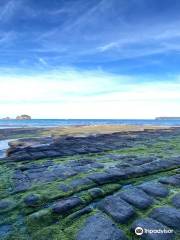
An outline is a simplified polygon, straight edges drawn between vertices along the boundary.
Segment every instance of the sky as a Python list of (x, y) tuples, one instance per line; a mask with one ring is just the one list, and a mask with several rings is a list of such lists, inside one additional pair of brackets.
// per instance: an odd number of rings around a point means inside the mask
[(174, 0), (38, 0), (0, 0), (0, 118), (8, 116), (13, 117), (22, 114), (28, 114), (35, 118), (129, 118), (146, 119), (161, 116), (180, 116), (180, 0)]

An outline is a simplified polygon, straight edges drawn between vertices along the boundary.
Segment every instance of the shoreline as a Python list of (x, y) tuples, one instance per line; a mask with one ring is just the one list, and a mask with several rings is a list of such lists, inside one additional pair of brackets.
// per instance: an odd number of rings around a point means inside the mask
[(11, 129), (22, 128), (26, 129), (31, 128), (52, 128), (65, 127), (86, 126), (93, 126), (97, 125), (100, 126), (104, 125), (123, 126), (131, 125), (132, 126), (143, 126), (164, 126), (162, 127), (171, 126), (180, 126), (180, 121), (176, 120), (164, 120), (144, 119), (34, 119), (30, 120), (0, 120), (0, 129)]
[(180, 126), (174, 126), (142, 125), (117, 125), (108, 124), (104, 125), (76, 125), (72, 126), (66, 125), (67, 126), (49, 127), (28, 127), (6, 128), (0, 128), (0, 140), (13, 139), (25, 138), (34, 137), (47, 137), (66, 136), (75, 136), (82, 135), (82, 136), (98, 134), (109, 134), (119, 132), (136, 132), (148, 130), (155, 130), (164, 129), (179, 128)]
[(11, 141), (15, 145), (19, 145), (29, 144), (29, 141), (35, 144), (39, 143), (39, 144), (47, 138), (49, 139), (48, 142), (53, 140), (57, 138), (62, 138), (71, 136), (72, 137), (84, 137), (100, 135), (110, 135), (116, 133), (122, 133), (131, 135), (131, 133), (141, 132), (145, 131), (168, 130), (173, 128), (168, 126), (167, 126), (135, 125), (112, 125), (81, 125), (67, 126), (51, 127), (41, 128), (43, 127), (17, 128), (10, 128), (0, 129), (0, 158), (5, 157), (5, 153), (11, 145)]

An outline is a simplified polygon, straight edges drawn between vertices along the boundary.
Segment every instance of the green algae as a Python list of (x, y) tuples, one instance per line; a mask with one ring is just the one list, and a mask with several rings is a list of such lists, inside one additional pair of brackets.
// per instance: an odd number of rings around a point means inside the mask
[[(38, 219), (38, 222), (31, 222), (31, 234), (32, 240), (50, 240), (48, 239), (55, 240), (74, 240), (79, 230), (83, 225), (86, 219), (90, 216), (96, 212), (94, 211), (88, 214), (84, 214), (74, 221), (69, 217), (63, 218), (59, 218), (59, 220), (54, 221), (54, 223), (49, 226), (44, 226), (41, 224), (43, 220), (43, 219)], [(45, 213), (46, 217), (48, 216)], [(38, 228), (37, 226), (38, 224)]]
[[(165, 176), (169, 176), (178, 173), (177, 166), (173, 169), (163, 170), (148, 176), (144, 176), (135, 178), (131, 178), (127, 180), (122, 180), (115, 183), (106, 184), (99, 186), (102, 192), (102, 195), (95, 198), (89, 191), (94, 187), (98, 186), (95, 184), (85, 185), (75, 189), (70, 188), (66, 193), (58, 188), (60, 184), (64, 184), (68, 186), (72, 181), (78, 178), (86, 178), (90, 172), (99, 172), (103, 171), (102, 169), (94, 170), (71, 177), (66, 180), (58, 180), (47, 183), (34, 183), (30, 189), (22, 193), (18, 193), (15, 195), (11, 195), (12, 181), (12, 176), (15, 169), (20, 167), (24, 164), (19, 163), (9, 166), (4, 163), (0, 165), (0, 197), (14, 202), (13, 208), (9, 208), (4, 213), (3, 210), (0, 219), (0, 224), (10, 224), (14, 226), (13, 233), (8, 236), (5, 240), (23, 240), (27, 239), (34, 240), (44, 240), (48, 239), (57, 240), (74, 240), (79, 230), (83, 225), (87, 217), (94, 213), (96, 209), (89, 214), (85, 214), (75, 220), (70, 219), (68, 215), (63, 217), (53, 213), (51, 207), (53, 201), (62, 199), (74, 195), (78, 196), (83, 200), (83, 204), (78, 208), (73, 209), (75, 212), (88, 204), (91, 204), (94, 200), (103, 198), (120, 190), (123, 185), (132, 184), (135, 186), (146, 181), (153, 180)], [(112, 151), (105, 151), (104, 153), (96, 154), (84, 154), (83, 153), (83, 158), (92, 159), (100, 158), (109, 153), (124, 155), (149, 156), (157, 156), (166, 159), (170, 156), (176, 156), (180, 154), (180, 137), (174, 137), (170, 139), (157, 139), (154, 143), (142, 144), (137, 143), (134, 147)], [(164, 199), (160, 198), (156, 198), (152, 207), (142, 211), (135, 208), (136, 212), (135, 218), (138, 217), (142, 218), (147, 217), (154, 208), (172, 204), (171, 200), (174, 195), (179, 192), (178, 188), (166, 185), (170, 188), (170, 195)], [(24, 202), (24, 198), (31, 194), (37, 194), (39, 197), (39, 201), (36, 207), (27, 207)], [(81, 161), (82, 155), (75, 155), (70, 157), (56, 158), (50, 160), (55, 164), (61, 164), (73, 160)], [(119, 228), (125, 231), (129, 239), (139, 239), (130, 231), (130, 227), (134, 219), (133, 217), (127, 224), (118, 224)], [(107, 164), (107, 167), (112, 166), (117, 163), (117, 162), (105, 157), (104, 159), (97, 161)], [(31, 161), (31, 164), (44, 164), (48, 159), (41, 159), (36, 161)], [(18, 223), (21, 216), (24, 222), (24, 227)]]
[(58, 224), (56, 225), (50, 226), (42, 229), (38, 231), (33, 234), (32, 235), (32, 240), (51, 240), (49, 239), (54, 240), (69, 240), (69, 237), (68, 239), (62, 230), (61, 230), (59, 225)]
[(52, 224), (53, 224), (54, 221), (58, 219), (57, 218), (55, 215), (54, 216), (51, 209), (49, 208), (40, 210), (33, 213), (28, 216), (27, 215), (26, 222), (28, 228), (28, 232), (32, 232), (40, 230), (42, 227), (46, 227)]
[(84, 224), (87, 218), (91, 216), (97, 212), (97, 210), (93, 210), (91, 213), (83, 215), (84, 216), (78, 217), (80, 218), (75, 220), (77, 221), (72, 221), (71, 219), (70, 222), (68, 218), (66, 219), (62, 225), (63, 226), (65, 226), (64, 232), (68, 240), (72, 240), (76, 239), (76, 237), (79, 231)]
[(13, 171), (13, 170), (9, 168), (9, 167), (4, 164), (1, 164), (0, 167), (0, 194), (1, 198), (5, 198), (9, 196), (9, 193), (11, 189), (12, 183), (11, 179)]
[(162, 140), (156, 139), (158, 140), (154, 143), (146, 145), (148, 144), (145, 144), (139, 143), (132, 147), (120, 149), (121, 150), (113, 150), (107, 152), (110, 153), (116, 154), (114, 153), (125, 155), (141, 155), (146, 156), (155, 155), (161, 157), (177, 156), (180, 152), (180, 137), (174, 137), (174, 138)]

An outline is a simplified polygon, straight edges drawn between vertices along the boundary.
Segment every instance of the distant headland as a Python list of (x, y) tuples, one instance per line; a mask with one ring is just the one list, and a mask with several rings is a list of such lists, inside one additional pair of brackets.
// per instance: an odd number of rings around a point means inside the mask
[(180, 120), (180, 117), (156, 117), (155, 120)]
[(31, 120), (31, 116), (30, 116), (26, 114), (23, 114), (18, 116), (15, 118), (16, 119), (8, 117), (2, 118), (2, 120)]

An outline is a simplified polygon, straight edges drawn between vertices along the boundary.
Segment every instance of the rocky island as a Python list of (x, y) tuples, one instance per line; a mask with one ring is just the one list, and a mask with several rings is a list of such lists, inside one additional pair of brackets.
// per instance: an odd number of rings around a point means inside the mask
[(16, 117), (15, 119), (10, 117), (5, 117), (1, 119), (3, 120), (31, 120), (31, 116), (24, 114), (21, 115)]
[[(110, 127), (86, 127), (68, 128), (40, 129), (33, 134), (32, 129), (28, 138), (28, 130), (24, 133), (16, 129), (14, 139), (21, 133), (21, 139), (10, 142), (7, 154), (0, 162), (0, 215), (0, 240), (25, 240), (29, 239), (36, 240), (102, 240), (171, 239), (180, 239), (180, 128), (140, 128)], [(166, 233), (155, 234), (144, 233), (140, 238), (135, 235), (134, 231), (137, 226), (148, 229), (165, 229)], [(0, 132), (3, 135), (3, 128)]]
[(31, 116), (24, 114), (22, 115), (18, 116), (17, 115), (16, 120), (31, 120)]
[(11, 120), (11, 118), (9, 117), (6, 117), (2, 118), (2, 120)]

